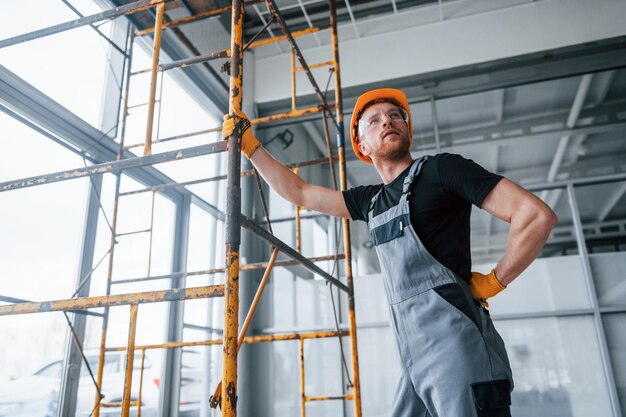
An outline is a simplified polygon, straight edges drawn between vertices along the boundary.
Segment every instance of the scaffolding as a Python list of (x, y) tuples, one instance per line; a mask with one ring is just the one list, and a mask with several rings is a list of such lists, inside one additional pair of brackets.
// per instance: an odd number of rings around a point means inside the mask
[[(214, 408), (219, 406), (224, 417), (237, 416), (237, 357), (242, 344), (299, 340), (300, 358), (301, 415), (305, 416), (307, 402), (333, 400), (352, 400), (355, 417), (361, 417), (361, 400), (349, 224), (347, 219), (342, 220), (343, 253), (306, 259), (300, 252), (301, 240), (301, 209), (296, 207), (296, 250), (273, 235), (263, 195), (261, 199), (266, 212), (268, 230), (241, 213), (240, 177), (255, 175), (255, 171), (241, 171), (241, 132), (236, 131), (227, 140), (152, 154), (152, 144), (218, 131), (222, 128), (208, 129), (155, 140), (153, 130), (159, 73), (226, 57), (230, 76), (229, 113), (233, 115), (242, 111), (243, 50), (287, 39), (291, 47), (292, 104), (290, 112), (250, 120), (255, 125), (322, 112), (328, 158), (288, 165), (297, 173), (300, 167), (329, 164), (333, 185), (337, 187), (334, 163), (339, 165), (339, 188), (344, 191), (347, 187), (342, 102), (335, 0), (329, 0), (329, 26), (324, 28), (314, 27), (291, 33), (274, 0), (264, 0), (271, 17), (262, 28), (247, 44), (243, 44), (243, 20), (246, 6), (263, 2), (259, 0), (234, 0), (231, 6), (218, 8), (177, 20), (165, 21), (165, 9), (170, 0), (141, 0), (103, 12), (0, 41), (1, 48), (83, 26), (90, 25), (145, 10), (155, 10), (155, 27), (130, 32), (125, 51), (110, 42), (124, 54), (124, 87), (119, 146), (117, 160), (59, 172), (0, 183), (0, 192), (109, 173), (116, 177), (105, 296), (72, 298), (34, 303), (0, 296), (13, 304), (0, 306), (0, 315), (11, 315), (58, 311), (92, 315), (102, 318), (98, 371), (95, 378), (96, 394), (93, 414), (98, 417), (102, 406), (121, 406), (122, 417), (130, 416), (131, 407), (137, 407), (137, 415), (141, 415), (141, 399), (145, 354), (149, 349), (168, 349), (192, 346), (223, 345), (223, 375), (209, 404)], [(226, 268), (174, 273), (151, 277), (149, 265), (147, 277), (113, 280), (115, 245), (118, 237), (132, 233), (149, 233), (151, 257), (155, 194), (167, 189), (220, 180), (227, 181), (225, 213), (207, 203), (208, 210), (216, 218), (225, 221)], [(300, 264), (346, 294), (348, 299), (348, 330), (325, 331), (261, 336), (247, 336), (247, 331), (274, 266), (284, 266)], [(139, 304), (204, 299), (224, 296), (224, 330), (222, 339), (197, 342), (171, 342), (154, 345), (135, 346)], [(304, 340), (347, 337), (350, 341), (352, 391), (341, 395), (309, 396), (305, 394)], [(231, 45), (228, 49), (173, 62), (159, 64), (162, 31), (231, 11)], [(122, 173), (129, 169), (212, 154), (228, 152), (228, 175), (183, 182), (167, 183), (123, 193), (120, 188)], [(143, 144), (125, 145), (127, 118), (129, 112), (129, 85), (133, 76), (150, 72), (150, 81), (146, 132)], [(225, 273), (225, 284), (111, 295), (112, 284)], [(117, 233), (119, 200), (127, 195), (152, 192), (152, 205), (149, 229), (125, 233)], [(127, 352), (122, 403), (104, 403), (101, 391), (106, 352), (122, 350)], [(322, 63), (308, 65), (294, 38), (327, 29), (331, 35), (332, 59)], [(266, 262), (238, 265), (242, 227), (272, 245), (271, 258)], [(127, 347), (107, 347), (107, 332), (110, 307), (128, 305), (130, 309)], [(239, 326), (239, 272), (253, 269), (265, 269), (264, 274), (243, 324)], [(135, 37), (153, 35), (152, 65), (149, 69), (131, 72), (132, 49)], [(300, 109), (296, 107), (296, 87), (295, 76), (296, 72), (305, 72), (319, 101), (317, 106)], [(328, 103), (310, 69), (328, 65), (335, 76), (335, 103)], [(318, 267), (315, 262), (345, 260), (345, 283)], [(141, 351), (139, 398), (131, 402), (135, 351)], [(260, 40), (255, 39), (273, 23), (277, 23), (283, 35)], [(333, 155), (327, 118), (337, 129), (337, 155)], [(144, 156), (133, 156), (129, 150), (140, 146), (144, 148)], [(68, 318), (75, 342), (82, 354), (82, 348)], [(280, 251), (292, 260), (276, 261)], [(92, 313), (88, 309), (103, 308), (104, 314)]]

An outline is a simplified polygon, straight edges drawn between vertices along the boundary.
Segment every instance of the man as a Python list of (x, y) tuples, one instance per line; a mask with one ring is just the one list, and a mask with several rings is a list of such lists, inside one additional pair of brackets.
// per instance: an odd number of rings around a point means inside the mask
[[(443, 154), (413, 160), (410, 153), (412, 138), (412, 121), (408, 102), (402, 90), (378, 89), (363, 94), (357, 101), (351, 118), (350, 133), (354, 152), (361, 161), (373, 164), (384, 184), (355, 188), (342, 192), (307, 183), (269, 155), (254, 137), (245, 118), (225, 116), (223, 135), (228, 136), (237, 128), (243, 132), (242, 150), (273, 189), (294, 204), (335, 216), (366, 221), (380, 260), (390, 311), (390, 318), (402, 363), (402, 372), (391, 415), (395, 417), (407, 416), (458, 417), (491, 417), (510, 416), (510, 393), (513, 388), (513, 380), (505, 347), (489, 316), (487, 299), (506, 288), (539, 254), (558, 218), (550, 208), (532, 194), (510, 181), (487, 171), (473, 162), (457, 155)], [(469, 218), (472, 204), (511, 224), (505, 253), (494, 269), (486, 275), (471, 271)]]

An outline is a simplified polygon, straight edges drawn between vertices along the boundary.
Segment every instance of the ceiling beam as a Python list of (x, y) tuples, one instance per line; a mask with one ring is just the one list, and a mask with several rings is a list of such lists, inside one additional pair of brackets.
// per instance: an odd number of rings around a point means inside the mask
[(617, 184), (616, 188), (612, 194), (609, 197), (600, 210), (598, 216), (598, 222), (603, 222), (615, 206), (626, 192), (626, 183), (620, 183), (622, 184)]
[[(568, 115), (566, 123), (567, 128), (572, 129), (576, 126), (580, 113), (585, 103), (593, 78), (593, 74), (584, 74), (581, 79), (573, 102)], [(556, 177), (571, 138), (571, 135), (564, 135), (560, 140), (549, 170), (546, 180), (548, 183), (554, 181)], [(543, 191), (538, 198), (545, 201), (550, 193), (549, 191)], [(553, 205), (547, 204), (553, 207)]]

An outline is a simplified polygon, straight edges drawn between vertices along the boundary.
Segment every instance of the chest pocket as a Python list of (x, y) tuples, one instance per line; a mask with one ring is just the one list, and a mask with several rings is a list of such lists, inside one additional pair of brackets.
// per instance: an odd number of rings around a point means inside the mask
[(377, 246), (395, 239), (403, 235), (405, 229), (409, 224), (410, 219), (408, 214), (402, 214), (379, 226), (371, 230), (371, 234), (375, 246)]

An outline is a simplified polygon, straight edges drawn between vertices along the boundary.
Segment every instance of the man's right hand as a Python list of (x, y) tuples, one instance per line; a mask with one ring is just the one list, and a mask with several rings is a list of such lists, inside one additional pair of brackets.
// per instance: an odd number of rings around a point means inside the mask
[(244, 113), (238, 113), (234, 115), (227, 114), (223, 116), (224, 122), (222, 128), (222, 135), (223, 139), (226, 139), (234, 133), (236, 128), (240, 132), (242, 140), (241, 149), (248, 159), (250, 159), (252, 155), (261, 145), (261, 144), (252, 133), (250, 120), (248, 118)]

